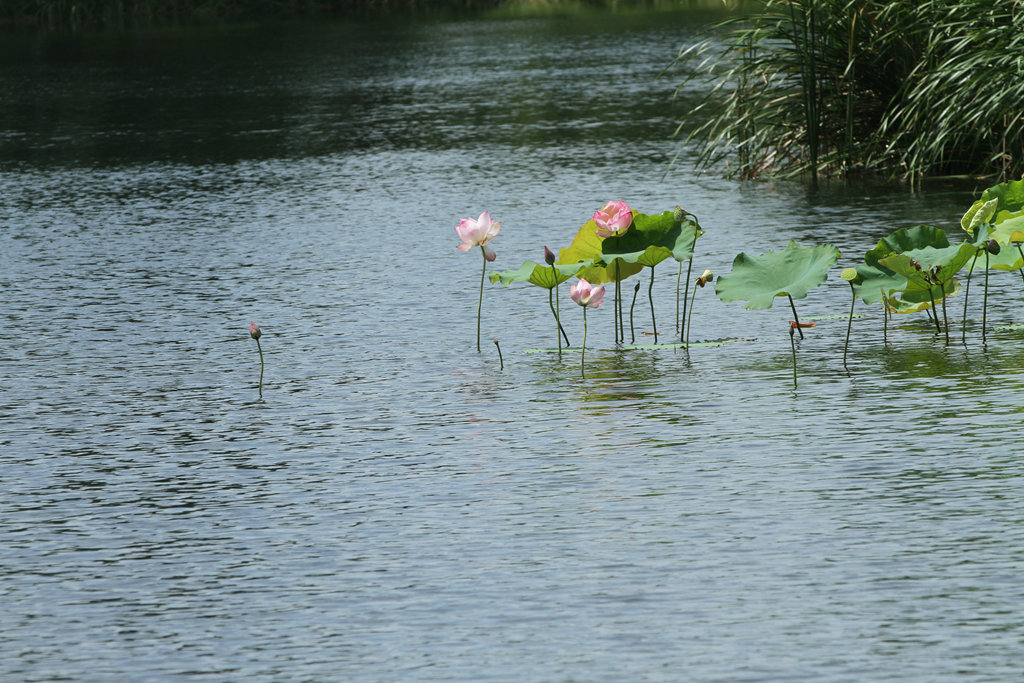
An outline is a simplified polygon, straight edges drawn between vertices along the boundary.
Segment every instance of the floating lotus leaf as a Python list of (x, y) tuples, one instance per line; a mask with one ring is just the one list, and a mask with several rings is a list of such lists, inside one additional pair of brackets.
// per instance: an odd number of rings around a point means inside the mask
[(1024, 180), (1005, 182), (987, 189), (982, 194), (981, 198), (970, 207), (961, 220), (962, 227), (969, 233), (974, 234), (978, 226), (988, 223), (997, 225), (1009, 219), (1024, 215)]
[(529, 260), (524, 262), (519, 269), (491, 273), (490, 278), (492, 283), (500, 281), (503, 285), (524, 281), (546, 289), (550, 289), (574, 276), (589, 263), (579, 263), (560, 265), (555, 264), (553, 272), (552, 267), (545, 264), (537, 264)]
[[(881, 239), (876, 246), (865, 254), (864, 262), (856, 267), (858, 278), (853, 281), (855, 294), (868, 305), (881, 301), (883, 294), (888, 295), (905, 290), (907, 286), (907, 279), (892, 269), (880, 264), (881, 260), (892, 255), (911, 250), (930, 247), (939, 249), (949, 247), (950, 243), (944, 231), (933, 226), (921, 225), (911, 228), (900, 229)], [(911, 293), (911, 300), (916, 296)]]
[(751, 256), (741, 253), (735, 257), (731, 272), (718, 280), (715, 292), (722, 301), (746, 300), (746, 309), (770, 308), (775, 297), (788, 295), (795, 299), (804, 298), (810, 290), (826, 281), (828, 268), (836, 263), (840, 252), (832, 245), (822, 245), (811, 247), (802, 246), (791, 240), (783, 251), (771, 252), (758, 256)]

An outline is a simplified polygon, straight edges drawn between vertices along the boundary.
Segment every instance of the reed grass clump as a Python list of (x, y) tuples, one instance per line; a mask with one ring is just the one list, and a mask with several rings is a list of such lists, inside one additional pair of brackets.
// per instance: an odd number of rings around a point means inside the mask
[(732, 17), (713, 26), (704, 40), (682, 51), (676, 59), (690, 67), (688, 80), (707, 81), (708, 93), (679, 125), (688, 142), (696, 143), (698, 168), (725, 167), (727, 175), (744, 178), (809, 175), (813, 177), (879, 173), (916, 181), (927, 176), (970, 175), (1008, 179), (1024, 174), (1024, 59), (1024, 0), (925, 0), (913, 4), (896, 0), (760, 0), (749, 14)]

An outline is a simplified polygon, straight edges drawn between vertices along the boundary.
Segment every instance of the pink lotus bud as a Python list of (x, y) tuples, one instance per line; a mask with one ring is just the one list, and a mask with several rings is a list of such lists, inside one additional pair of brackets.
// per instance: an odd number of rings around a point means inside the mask
[(576, 284), (570, 287), (570, 296), (574, 302), (581, 306), (593, 308), (599, 308), (602, 304), (606, 291), (604, 285), (593, 286), (584, 279), (580, 279)]
[(545, 262), (549, 265), (554, 265), (556, 260), (555, 255), (546, 245), (544, 248), (544, 258)]
[(259, 326), (254, 322), (250, 322), (249, 331), (252, 338), (258, 340), (261, 336), (261, 330)]

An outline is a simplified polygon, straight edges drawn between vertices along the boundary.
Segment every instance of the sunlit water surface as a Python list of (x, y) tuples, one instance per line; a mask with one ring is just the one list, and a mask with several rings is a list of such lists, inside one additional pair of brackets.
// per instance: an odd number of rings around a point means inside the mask
[[(694, 339), (746, 338), (720, 347), (615, 351), (610, 305), (589, 314), (585, 380), (578, 353), (529, 353), (556, 344), (545, 292), (527, 285), (485, 288), (482, 353), (476, 351), (476, 310), (481, 258), (455, 250), (457, 219), (489, 209), (503, 223), (492, 268), (506, 269), (568, 244), (581, 224), (610, 197), (652, 214), (680, 204), (702, 219), (695, 269), (727, 273), (735, 254), (783, 248), (788, 240), (835, 243), (849, 266), (888, 231), (928, 221), (953, 232), (973, 190), (934, 187), (915, 195), (901, 187), (735, 183), (693, 173), (686, 153), (668, 174), (676, 118), (696, 95), (688, 89), (672, 104), (679, 71), (657, 78), (705, 16), (659, 14), (189, 29), (128, 35), (8, 40), (0, 70), (0, 622), (3, 680), (745, 680), (1015, 680), (1024, 675), (1024, 461), (1020, 452), (1024, 366), (1022, 333), (995, 327), (1020, 321), (1021, 282), (1015, 273), (992, 275), (987, 348), (980, 345), (981, 280), (974, 280), (966, 346), (960, 343), (961, 298), (952, 300), (953, 344), (947, 348), (922, 316), (896, 319), (884, 338), (880, 308), (858, 306), (846, 373), (842, 361), (846, 319), (822, 318), (798, 345), (798, 385), (794, 387), (787, 307), (751, 312), (699, 290), (693, 324)], [(800, 304), (802, 318), (847, 312), (849, 289), (834, 272)], [(675, 265), (654, 271), (659, 342), (675, 337)], [(653, 342), (646, 272), (635, 312), (638, 342)], [(582, 339), (582, 314), (561, 287), (561, 313), (574, 348)], [(246, 331), (250, 320), (260, 323), (266, 370), (261, 400), (257, 347)]]

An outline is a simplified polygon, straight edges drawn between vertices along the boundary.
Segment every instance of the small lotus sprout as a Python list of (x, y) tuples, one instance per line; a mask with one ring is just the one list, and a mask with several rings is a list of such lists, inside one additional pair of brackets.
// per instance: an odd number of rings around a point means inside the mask
[(688, 350), (689, 342), (689, 332), (692, 319), (692, 315), (697, 287), (703, 288), (709, 283), (714, 282), (714, 276), (711, 270), (706, 269), (695, 281), (695, 286), (693, 290), (687, 310), (688, 314), (685, 324), (685, 336), (684, 345)]
[(630, 309), (631, 342), (631, 344), (635, 344), (634, 317), (634, 312), (637, 296), (640, 289), (640, 282), (636, 282), (634, 289), (634, 293)]
[(604, 285), (593, 286), (584, 279), (580, 279), (576, 284), (570, 287), (570, 296), (572, 300), (583, 308), (584, 332), (583, 341), (581, 349), (581, 377), (585, 379), (584, 361), (586, 344), (587, 327), (586, 314), (588, 308), (597, 308), (602, 305), (606, 291)]
[(501, 222), (492, 221), (488, 211), (484, 211), (477, 219), (467, 218), (461, 219), (460, 224), (454, 228), (462, 242), (456, 248), (467, 253), (473, 246), (480, 246), (483, 257), (483, 268), (481, 274), (478, 307), (477, 338), (476, 343), (478, 352), (481, 352), (480, 335), (483, 290), (486, 271), (486, 264), (495, 260), (496, 254), (493, 249), (487, 246), (487, 242), (497, 236), (501, 226)]
[(493, 341), (497, 349), (497, 352), (499, 356), (500, 370), (503, 370), (503, 360), (499, 342), (499, 341), (496, 337)]
[(254, 322), (250, 322), (249, 330), (251, 338), (255, 339), (256, 341), (259, 354), (261, 367), (259, 383), (259, 394), (262, 398), (262, 386), (264, 371), (264, 361), (260, 343), (260, 338), (262, 334), (260, 327)]

